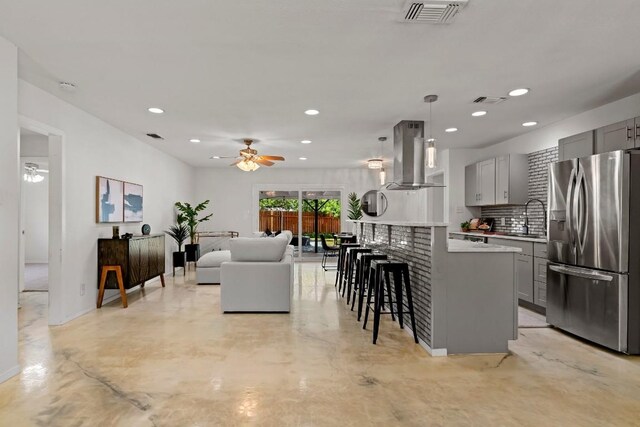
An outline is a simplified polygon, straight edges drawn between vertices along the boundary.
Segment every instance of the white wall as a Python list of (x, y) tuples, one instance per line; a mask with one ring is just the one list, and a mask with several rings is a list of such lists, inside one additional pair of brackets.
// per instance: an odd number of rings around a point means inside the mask
[(17, 64), (17, 48), (0, 37), (0, 204), (0, 269), (2, 280), (0, 280), (0, 382), (18, 373), (18, 343), (17, 330), (18, 278), (19, 207), (20, 203), (19, 186), (19, 159), (17, 99), (18, 95)]
[[(95, 182), (97, 175), (135, 182), (144, 185), (144, 222), (151, 225), (153, 233), (160, 233), (175, 221), (173, 203), (178, 200), (191, 202), (193, 194), (193, 169), (184, 163), (130, 136), (97, 118), (26, 82), (19, 80), (19, 113), (24, 116), (60, 130), (64, 133), (63, 148), (64, 215), (63, 272), (62, 284), (64, 297), (60, 324), (95, 308), (97, 289), (97, 238), (102, 237), (111, 237), (111, 225), (95, 223)], [(120, 233), (130, 232), (140, 234), (141, 223), (126, 225), (120, 223)], [(167, 237), (167, 270), (171, 263), (170, 254), (173, 250), (173, 241)], [(81, 284), (86, 284), (86, 293), (81, 295)]]
[[(352, 169), (286, 169), (275, 166), (269, 169), (262, 168), (255, 172), (243, 172), (236, 168), (198, 168), (196, 174), (196, 201), (211, 200), (210, 211), (214, 214), (211, 221), (202, 226), (202, 230), (235, 230), (246, 236), (255, 231), (253, 221), (254, 185), (318, 185), (343, 187), (345, 193), (356, 192), (360, 198), (366, 191), (379, 188), (377, 173), (366, 168)], [(394, 220), (425, 220), (425, 189), (417, 191), (385, 191), (389, 202), (388, 211), (379, 219)], [(346, 223), (346, 207), (343, 205), (343, 228), (351, 229)], [(392, 176), (392, 171), (388, 171), (388, 176)]]

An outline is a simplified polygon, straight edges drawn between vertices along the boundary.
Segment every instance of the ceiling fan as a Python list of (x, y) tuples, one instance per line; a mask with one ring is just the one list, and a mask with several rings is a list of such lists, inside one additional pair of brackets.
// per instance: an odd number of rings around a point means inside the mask
[(28, 162), (24, 164), (25, 172), (23, 176), (23, 180), (27, 182), (36, 183), (43, 181), (44, 177), (39, 174), (44, 173), (49, 173), (49, 170), (45, 169), (40, 169), (38, 164), (34, 163)]
[(262, 155), (258, 155), (257, 150), (251, 148), (251, 144), (257, 141), (257, 140), (247, 138), (242, 141), (247, 147), (239, 151), (239, 156), (235, 157), (221, 156), (213, 156), (214, 159), (225, 158), (236, 158), (237, 160), (229, 166), (235, 166), (244, 171), (255, 171), (261, 166), (273, 166), (275, 161), (285, 161), (284, 157), (280, 156)]

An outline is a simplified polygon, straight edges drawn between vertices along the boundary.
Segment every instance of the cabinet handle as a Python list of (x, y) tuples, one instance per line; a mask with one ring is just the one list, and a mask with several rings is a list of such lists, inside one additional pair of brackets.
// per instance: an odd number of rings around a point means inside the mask
[(504, 192), (504, 199), (507, 199), (508, 197), (506, 189)]
[(640, 139), (640, 125), (636, 125), (636, 136), (635, 134), (636, 139)]
[(628, 127), (627, 128), (627, 140), (631, 140), (632, 138), (632, 128)]

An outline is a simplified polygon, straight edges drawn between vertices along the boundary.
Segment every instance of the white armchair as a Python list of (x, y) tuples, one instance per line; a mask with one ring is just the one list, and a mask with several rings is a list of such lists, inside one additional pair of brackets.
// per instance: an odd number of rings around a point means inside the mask
[(294, 276), (293, 247), (289, 246), (291, 233), (284, 232), (279, 236), (272, 238), (237, 238), (230, 241), (231, 260), (221, 263), (221, 308), (223, 312), (290, 312)]

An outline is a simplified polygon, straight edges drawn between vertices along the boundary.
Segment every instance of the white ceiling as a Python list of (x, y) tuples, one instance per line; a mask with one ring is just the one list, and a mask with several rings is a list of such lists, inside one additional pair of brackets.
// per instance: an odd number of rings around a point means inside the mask
[[(434, 106), (434, 133), (441, 147), (482, 147), (528, 131), (520, 123), (534, 119), (542, 126), (640, 91), (640, 56), (637, 51), (640, 34), (640, 0), (472, 0), (451, 26), (399, 23), (403, 0), (201, 0), (181, 1), (135, 0), (86, 1), (0, 0), (0, 34), (20, 46), (20, 77), (92, 113), (119, 128), (197, 167), (228, 165), (229, 160), (208, 160), (211, 155), (234, 155), (242, 146), (236, 139), (251, 136), (262, 141), (254, 146), (263, 154), (282, 154), (288, 161), (275, 167), (357, 166), (378, 153), (378, 136), (388, 136), (386, 158), (391, 151), (392, 126), (401, 119), (426, 119), (428, 110), (422, 96), (435, 92), (441, 98)], [(499, 96), (517, 87), (531, 87), (531, 94), (485, 108), (490, 113), (481, 119), (469, 116), (476, 108), (470, 101), (481, 95)], [(79, 88), (73, 95), (59, 90), (56, 83), (61, 80), (73, 82)], [(157, 132), (167, 139), (161, 143), (146, 138), (145, 132)], [(153, 105), (166, 109), (165, 115), (152, 115), (145, 110)], [(318, 108), (322, 114), (311, 118), (302, 113), (307, 108)], [(454, 125), (461, 131), (445, 135), (443, 129)], [(198, 146), (187, 142), (191, 137), (203, 140)], [(309, 146), (298, 143), (302, 139), (314, 140)]]

